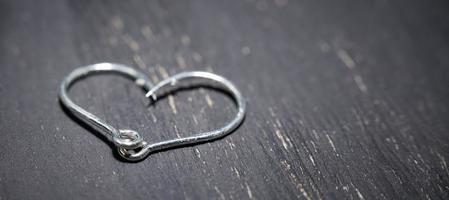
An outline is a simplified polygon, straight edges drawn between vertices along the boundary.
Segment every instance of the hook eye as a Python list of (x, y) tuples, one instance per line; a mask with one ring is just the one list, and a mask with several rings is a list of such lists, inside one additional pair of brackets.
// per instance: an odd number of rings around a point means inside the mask
[(119, 134), (118, 135), (113, 137), (113, 140), (115, 144), (119, 147), (126, 149), (134, 149), (142, 146), (143, 139), (136, 131), (130, 130), (119, 130)]
[(150, 152), (150, 146), (148, 146), (148, 143), (144, 141), (142, 141), (139, 145), (134, 148), (130, 149), (128, 149), (121, 147), (118, 148), (118, 153), (124, 158), (129, 161), (138, 161), (146, 157)]

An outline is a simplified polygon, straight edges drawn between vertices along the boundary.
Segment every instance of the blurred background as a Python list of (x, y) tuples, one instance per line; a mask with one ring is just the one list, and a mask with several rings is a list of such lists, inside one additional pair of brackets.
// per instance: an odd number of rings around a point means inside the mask
[[(0, 9), (0, 199), (295, 199), (449, 199), (449, 1), (381, 0), (366, 1), (344, 0), (238, 0), (226, 1), (212, 0), (156, 1), (132, 0), (93, 1), (81, 0), (37, 1), (1, 0)], [(59, 84), (74, 68), (100, 62), (114, 62), (129, 65), (147, 74), (154, 83), (179, 72), (195, 70), (207, 71), (223, 75), (236, 85), (248, 101), (247, 119), (235, 132), (221, 140), (152, 154), (142, 162), (129, 163), (119, 160), (112, 145), (77, 122), (62, 109), (57, 97)], [(135, 129), (148, 141), (153, 142), (185, 136), (219, 127), (231, 119), (236, 111), (230, 98), (214, 90), (198, 89), (176, 93), (150, 107), (142, 91), (130, 81), (119, 76), (102, 75), (88, 78), (75, 84), (70, 95), (76, 103), (118, 127)]]

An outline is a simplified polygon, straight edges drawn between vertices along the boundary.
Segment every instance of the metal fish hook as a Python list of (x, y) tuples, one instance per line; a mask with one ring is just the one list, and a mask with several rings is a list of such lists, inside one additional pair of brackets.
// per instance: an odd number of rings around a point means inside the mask
[[(195, 143), (210, 141), (224, 136), (230, 133), (240, 125), (245, 117), (246, 103), (243, 97), (236, 87), (228, 80), (218, 75), (206, 72), (183, 72), (168, 78), (153, 86), (147, 77), (143, 74), (129, 67), (123, 65), (111, 63), (100, 63), (75, 69), (64, 79), (60, 87), (59, 97), (63, 105), (76, 116), (81, 119), (94, 128), (98, 129), (109, 136), (114, 144), (118, 147), (118, 151), (121, 156), (127, 160), (132, 161), (136, 161), (141, 160), (152, 152), (165, 149), (172, 148)], [(183, 88), (188, 88), (194, 86), (207, 86), (220, 89), (230, 94), (234, 100), (238, 108), (237, 116), (230, 122), (222, 128), (208, 132), (198, 133), (191, 136), (183, 137), (150, 144), (144, 141), (137, 131), (117, 129), (110, 125), (91, 113), (83, 109), (72, 101), (67, 95), (67, 91), (73, 83), (83, 77), (93, 74), (98, 72), (114, 72), (122, 74), (134, 80), (137, 85), (143, 88), (147, 92), (146, 96), (151, 98), (152, 101), (156, 101), (158, 97)]]

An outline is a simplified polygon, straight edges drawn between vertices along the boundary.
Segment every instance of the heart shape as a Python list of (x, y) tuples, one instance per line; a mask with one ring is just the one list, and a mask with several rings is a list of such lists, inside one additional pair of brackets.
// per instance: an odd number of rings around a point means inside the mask
[[(138, 161), (143, 159), (148, 156), (151, 152), (192, 144), (210, 141), (223, 137), (233, 131), (242, 123), (245, 116), (246, 107), (246, 103), (243, 97), (237, 88), (228, 80), (223, 77), (212, 73), (197, 71), (180, 73), (163, 80), (154, 86), (144, 74), (124, 65), (112, 63), (99, 63), (75, 69), (64, 79), (60, 87), (59, 98), (63, 105), (76, 116), (94, 128), (100, 130), (110, 136), (112, 141), (118, 148), (119, 154), (125, 159), (129, 161)], [(81, 78), (99, 72), (113, 72), (121, 74), (133, 80), (139, 86), (148, 91), (146, 95), (153, 101), (157, 101), (158, 97), (163, 96), (180, 89), (196, 86), (206, 86), (222, 90), (230, 94), (234, 100), (238, 108), (238, 112), (233, 120), (223, 127), (212, 131), (194, 134), (194, 135), (181, 138), (172, 139), (160, 142), (149, 144), (143, 140), (137, 131), (117, 129), (107, 123), (91, 113), (85, 110), (73, 102), (67, 95), (67, 91), (73, 83)]]

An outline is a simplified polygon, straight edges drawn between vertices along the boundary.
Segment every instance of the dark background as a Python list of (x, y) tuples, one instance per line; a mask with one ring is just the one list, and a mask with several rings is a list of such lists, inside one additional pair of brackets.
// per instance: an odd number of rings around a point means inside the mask
[[(370, 1), (348, 0), (260, 0), (224, 1), (219, 0), (177, 1), (28, 1), (2, 0), (0, 6), (0, 199), (272, 199), (449, 199), (449, 1), (405, 0), (380, 0)], [(112, 146), (68, 116), (60, 106), (57, 96), (59, 85), (64, 77), (77, 67), (98, 62), (115, 62), (131, 65), (148, 74), (154, 82), (179, 72), (191, 70), (206, 70), (225, 76), (237, 85), (248, 101), (247, 118), (243, 125), (231, 135), (215, 142), (155, 153), (142, 162), (128, 163), (116, 158)], [(75, 102), (121, 129), (130, 128), (139, 131), (147, 141), (152, 142), (212, 129), (221, 126), (233, 117), (235, 110), (231, 100), (220, 92), (204, 89), (179, 92), (148, 107), (143, 92), (130, 81), (119, 76), (101, 75), (77, 83), (69, 94)]]

